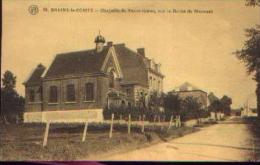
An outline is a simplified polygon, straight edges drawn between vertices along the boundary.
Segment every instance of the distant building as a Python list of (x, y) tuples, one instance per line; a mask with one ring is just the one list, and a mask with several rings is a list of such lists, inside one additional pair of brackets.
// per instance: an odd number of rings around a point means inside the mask
[(113, 105), (118, 106), (133, 106), (139, 103), (140, 96), (144, 96), (148, 99), (151, 92), (155, 91), (159, 93), (163, 92), (163, 80), (164, 76), (161, 72), (161, 65), (146, 57), (144, 48), (140, 48), (134, 51), (125, 46), (125, 44), (113, 44), (113, 42), (108, 42), (105, 46), (105, 38), (99, 34), (95, 39), (96, 46), (94, 49), (65, 53), (58, 54), (52, 62), (49, 68), (39, 64), (33, 71), (29, 78), (24, 82), (25, 88), (25, 122), (53, 120), (64, 121), (70, 121), (68, 120), (79, 121), (84, 120), (87, 118), (102, 120), (103, 116), (102, 111), (104, 107)]
[(179, 98), (183, 100), (189, 96), (191, 96), (198, 99), (198, 101), (202, 104), (202, 108), (205, 109), (207, 108), (208, 100), (207, 96), (207, 92), (204, 91), (191, 84), (187, 82), (184, 83), (178, 87), (174, 88), (175, 89), (170, 92), (179, 96)]

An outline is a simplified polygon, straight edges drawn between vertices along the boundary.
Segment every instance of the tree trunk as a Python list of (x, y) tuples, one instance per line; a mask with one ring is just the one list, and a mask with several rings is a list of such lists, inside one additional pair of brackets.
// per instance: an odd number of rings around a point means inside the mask
[(260, 81), (258, 78), (257, 85), (256, 93), (257, 99), (257, 116), (260, 120)]

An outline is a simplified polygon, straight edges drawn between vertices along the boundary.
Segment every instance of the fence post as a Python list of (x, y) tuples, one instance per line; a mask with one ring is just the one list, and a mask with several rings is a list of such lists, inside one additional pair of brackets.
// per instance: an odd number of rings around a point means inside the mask
[(86, 120), (84, 129), (83, 133), (82, 142), (84, 142), (86, 137), (87, 130), (88, 124), (88, 122)]
[(113, 127), (114, 113), (112, 113), (111, 118), (110, 130), (109, 134), (109, 138), (112, 138)]
[(142, 133), (144, 133), (144, 125), (145, 119), (145, 115), (143, 115), (142, 128)]
[(179, 127), (181, 127), (181, 123), (180, 114), (179, 117)]
[(173, 116), (172, 114), (170, 120), (168, 130), (170, 129), (172, 125)]
[(130, 134), (131, 130), (131, 114), (129, 114), (128, 121), (128, 134)]
[(46, 126), (45, 132), (44, 135), (43, 147), (45, 147), (47, 144), (48, 137), (50, 124), (50, 121), (47, 121)]

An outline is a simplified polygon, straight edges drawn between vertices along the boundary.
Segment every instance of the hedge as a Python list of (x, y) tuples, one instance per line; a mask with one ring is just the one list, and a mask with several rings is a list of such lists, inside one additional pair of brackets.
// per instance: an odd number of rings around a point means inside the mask
[(199, 117), (202, 118), (208, 117), (209, 116), (209, 112), (204, 110), (202, 110), (198, 113), (199, 112), (187, 111), (182, 111), (179, 113), (175, 113), (169, 110), (165, 110), (165, 112), (160, 112), (159, 109), (153, 108), (155, 109), (147, 109), (135, 107), (127, 108), (118, 107), (112, 108), (106, 108), (108, 107), (104, 108), (103, 115), (105, 120), (110, 120), (111, 118), (111, 114), (114, 113), (114, 120), (119, 120), (121, 115), (123, 120), (128, 120), (128, 115), (131, 114), (131, 120), (134, 121), (138, 121), (139, 119), (139, 117), (141, 117), (141, 121), (144, 114), (145, 116), (145, 120), (148, 121), (153, 122), (155, 118), (157, 122), (158, 121), (160, 117), (160, 121), (169, 121), (171, 116), (173, 115), (174, 117), (179, 114), (180, 114), (182, 122), (183, 121), (189, 120), (191, 119), (195, 119)]

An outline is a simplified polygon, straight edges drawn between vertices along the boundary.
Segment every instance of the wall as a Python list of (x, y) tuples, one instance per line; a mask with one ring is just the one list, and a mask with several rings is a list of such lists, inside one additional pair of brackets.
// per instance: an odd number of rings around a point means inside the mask
[[(163, 78), (154, 73), (150, 71), (148, 71), (148, 78), (149, 90), (150, 92), (155, 91), (159, 92), (157, 93), (163, 92)], [(160, 81), (160, 85), (158, 85), (158, 81)], [(150, 78), (152, 78), (152, 84), (150, 79)]]
[(85, 110), (78, 111), (78, 110), (58, 111), (54, 111), (34, 112), (25, 112), (24, 115), (24, 121), (25, 123), (40, 122), (67, 122), (65, 123), (72, 122), (87, 122), (85, 121), (92, 122), (99, 122), (103, 121), (103, 116), (102, 109), (89, 109)]
[[(33, 86), (26, 86), (25, 89), (25, 110), (29, 112), (34, 112), (41, 111), (42, 109), (42, 103), (40, 89), (40, 85), (35, 85)], [(34, 102), (30, 102), (29, 97), (30, 90), (34, 90), (35, 96), (35, 100)]]
[(184, 91), (182, 92), (178, 92), (178, 96), (182, 99), (184, 99), (189, 96), (191, 96), (197, 98), (198, 98), (198, 100), (205, 106), (203, 107), (207, 107), (207, 93), (200, 91)]
[[(105, 99), (105, 95), (107, 88), (106, 90), (104, 86), (108, 83), (104, 81), (108, 80), (107, 79), (102, 77), (103, 76), (97, 76), (93, 77), (87, 76), (89, 77), (72, 78), (68, 79), (56, 80), (48, 80), (43, 82), (43, 104), (44, 110), (50, 111), (61, 110), (85, 109), (98, 108), (103, 108), (103, 106)], [(94, 84), (94, 100), (92, 101), (85, 101), (85, 85), (88, 81)], [(66, 96), (66, 86), (71, 83), (75, 85), (75, 91), (76, 101), (70, 102), (67, 101)], [(58, 90), (58, 102), (56, 103), (49, 103), (49, 89), (51, 85), (53, 85), (57, 86)]]

